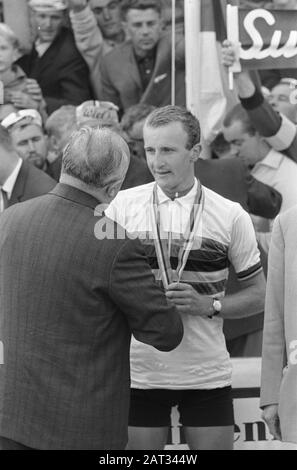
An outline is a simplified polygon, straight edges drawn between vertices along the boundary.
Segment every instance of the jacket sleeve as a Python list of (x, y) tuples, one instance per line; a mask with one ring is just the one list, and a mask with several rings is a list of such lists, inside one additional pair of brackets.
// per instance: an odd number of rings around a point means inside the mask
[(276, 150), (284, 153), (293, 160), (297, 162), (297, 126), (284, 116), (279, 114), (264, 98), (260, 91), (256, 90), (252, 96), (248, 98), (240, 98), (242, 105), (247, 111), (253, 123), (260, 134), (265, 137), (268, 143)]
[(263, 340), (261, 387), (261, 393), (260, 406), (262, 407), (271, 404), (277, 404), (279, 400), (279, 393), (285, 359), (284, 313), (284, 240), (279, 215), (274, 223), (268, 261), (268, 273), (266, 295)]
[(247, 184), (247, 201), (249, 212), (256, 215), (270, 219), (274, 219), (279, 212), (282, 202), (282, 196), (277, 190), (253, 177), (253, 176), (249, 174), (246, 178)]
[(109, 293), (111, 298), (125, 315), (135, 338), (139, 341), (153, 346), (162, 351), (169, 351), (178, 346), (182, 339), (183, 335), (183, 325), (181, 319), (174, 306), (170, 307), (164, 294), (157, 284), (152, 273), (142, 246), (138, 240), (127, 240), (121, 248), (114, 261), (111, 271), (109, 282)]
[(101, 31), (98, 26), (96, 19), (89, 6), (86, 6), (86, 8), (79, 12), (70, 11), (70, 19), (74, 35), (77, 48), (85, 60), (89, 68), (92, 85), (97, 98), (100, 94), (99, 82), (100, 84), (100, 65), (102, 57), (111, 50), (111, 46), (109, 46), (103, 38)]
[(98, 86), (100, 90), (100, 94), (99, 99), (103, 101), (108, 101), (113, 103), (119, 107), (119, 109), (122, 109), (121, 99), (119, 93), (113, 85), (112, 81), (109, 75), (108, 65), (108, 58), (109, 54), (103, 58), (101, 62), (100, 71), (99, 84)]

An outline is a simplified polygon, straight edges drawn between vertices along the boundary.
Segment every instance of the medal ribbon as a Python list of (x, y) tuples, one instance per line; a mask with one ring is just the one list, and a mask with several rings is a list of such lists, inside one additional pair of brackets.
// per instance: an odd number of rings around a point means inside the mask
[(193, 205), (192, 205), (189, 222), (187, 228), (183, 245), (180, 247), (178, 255), (178, 265), (176, 271), (171, 267), (170, 258), (170, 254), (168, 248), (168, 243), (167, 239), (161, 238), (160, 227), (160, 216), (159, 203), (157, 191), (157, 184), (154, 185), (151, 208), (151, 212), (153, 236), (155, 249), (161, 276), (164, 288), (167, 289), (169, 284), (173, 282), (179, 282), (181, 278), (190, 252), (194, 241), (194, 234), (199, 233), (202, 222), (202, 215), (204, 204), (204, 192), (199, 180), (198, 182), (198, 186)]

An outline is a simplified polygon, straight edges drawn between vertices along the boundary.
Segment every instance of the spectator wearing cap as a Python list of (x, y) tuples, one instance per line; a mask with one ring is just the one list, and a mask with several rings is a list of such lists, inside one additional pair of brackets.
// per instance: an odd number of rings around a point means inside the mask
[(45, 171), (47, 168), (47, 161), (48, 147), (46, 135), (44, 133), (42, 127), (42, 120), (40, 115), (35, 109), (30, 109), (26, 110), (22, 110), (15, 113), (12, 113), (3, 120), (1, 124), (9, 131), (15, 151), (16, 151), (20, 158)]
[(39, 196), (48, 192), (55, 186), (55, 181), (43, 172), (21, 159), (15, 151), (11, 136), (6, 128), (0, 125), (0, 150), (1, 154), (0, 163), (0, 212), (14, 204)]
[(47, 110), (49, 114), (61, 106), (67, 104), (77, 105), (86, 100), (91, 98), (91, 89), (89, 79), (89, 73), (87, 65), (76, 47), (73, 34), (69, 29), (64, 26), (66, 15), (66, 5), (65, 1), (59, 0), (30, 0), (29, 4), (32, 14), (32, 21), (35, 28), (37, 36), (32, 49), (29, 54), (23, 55), (17, 62), (29, 77), (35, 78), (38, 82), (42, 90), (47, 106)]
[(39, 109), (43, 107), (42, 93), (36, 81), (36, 80), (28, 78), (20, 66), (16, 65), (15, 62), (20, 55), (20, 51), (19, 42), (15, 34), (8, 25), (0, 22), (0, 80), (4, 88), (4, 101), (0, 108), (8, 104), (20, 109), (29, 108)]
[[(140, 102), (160, 107), (171, 103), (171, 34), (163, 34), (163, 25), (161, 13), (161, 4), (159, 0), (124, 0), (121, 4), (123, 20), (130, 40), (116, 47), (108, 54), (103, 57), (101, 63), (100, 85), (101, 89), (101, 99), (113, 102), (119, 107), (121, 112), (126, 110), (131, 106)], [(185, 97), (184, 39), (182, 35), (176, 35), (176, 72), (175, 76), (176, 84), (175, 101), (177, 105), (185, 105)]]

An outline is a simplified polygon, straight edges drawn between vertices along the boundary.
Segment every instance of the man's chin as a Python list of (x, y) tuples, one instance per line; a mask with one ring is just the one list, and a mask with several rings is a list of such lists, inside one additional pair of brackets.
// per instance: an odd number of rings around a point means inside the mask
[(39, 169), (43, 169), (44, 165), (44, 160), (36, 158), (28, 158), (27, 161), (28, 162), (32, 165), (33, 165)]

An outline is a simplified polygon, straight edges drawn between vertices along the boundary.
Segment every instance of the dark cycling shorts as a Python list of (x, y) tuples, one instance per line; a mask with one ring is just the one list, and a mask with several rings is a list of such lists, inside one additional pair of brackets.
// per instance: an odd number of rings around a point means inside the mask
[(234, 425), (234, 415), (231, 386), (208, 390), (176, 390), (154, 389), (131, 389), (131, 396), (129, 422), (129, 426), (144, 427), (157, 427), (170, 426), (171, 422), (170, 416), (172, 407), (177, 405), (180, 416), (180, 422), (183, 426), (200, 427), (209, 427), (230, 426)]

